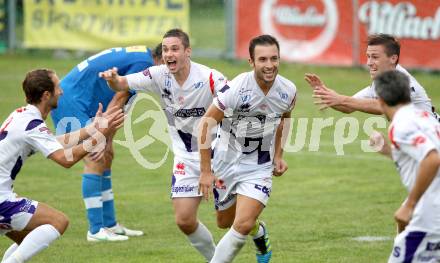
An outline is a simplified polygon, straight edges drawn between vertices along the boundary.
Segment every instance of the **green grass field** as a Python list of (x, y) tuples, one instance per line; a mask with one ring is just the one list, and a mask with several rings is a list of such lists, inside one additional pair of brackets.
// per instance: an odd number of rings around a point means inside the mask
[[(391, 250), (395, 230), (392, 214), (406, 196), (392, 162), (374, 153), (361, 152), (360, 141), (368, 137), (362, 132), (358, 139), (344, 147), (345, 156), (337, 156), (332, 144), (334, 125), (323, 130), (319, 151), (313, 152), (308, 150), (311, 128), (310, 122), (306, 134), (306, 147), (300, 152), (284, 154), (290, 168), (284, 176), (274, 179), (273, 192), (268, 206), (262, 215), (269, 228), (273, 249), (273, 262), (296, 262), (300, 263), (333, 262), (361, 263), (385, 262)], [(91, 244), (86, 241), (87, 224), (81, 193), (81, 163), (66, 171), (38, 154), (27, 160), (16, 181), (15, 190), (21, 195), (47, 203), (67, 214), (70, 219), (70, 225), (65, 235), (46, 250), (34, 258), (31, 262), (204, 262), (175, 226), (169, 194), (172, 156), (158, 169), (148, 170), (137, 163), (127, 149), (117, 144), (113, 170), (113, 183), (118, 219), (125, 225), (145, 231), (146, 235), (123, 243), (107, 243)], [(310, 90), (303, 78), (304, 72), (315, 72), (322, 76), (329, 86), (345, 94), (352, 94), (369, 83), (368, 73), (361, 69), (332, 68), (282, 64), (280, 73), (293, 81), (298, 87), (298, 100), (293, 114), (294, 118), (305, 117), (335, 118), (335, 122), (344, 116), (332, 110), (319, 112), (313, 103)], [(49, 57), (18, 55), (0, 56), (1, 80), (0, 119), (4, 120), (11, 111), (24, 104), (21, 82), (27, 70), (38, 67), (54, 68), (63, 77), (79, 60), (56, 60)], [(250, 70), (246, 63), (231, 63), (219, 60), (195, 59), (197, 61), (218, 69), (230, 78), (241, 72)], [(199, 212), (201, 219), (212, 232), (217, 242), (225, 232), (216, 228), (213, 204), (204, 202)], [(424, 85), (436, 105), (440, 103), (440, 90), (436, 89), (440, 80), (440, 76), (417, 72), (416, 77)], [(144, 157), (152, 161), (159, 160), (164, 154), (166, 146), (158, 141), (142, 151)], [(250, 239), (234, 262), (254, 262), (254, 248)], [(390, 240), (375, 242), (359, 242), (352, 239), (359, 236), (387, 236)], [(132, 124), (134, 134), (137, 139), (149, 132), (148, 124)], [(6, 249), (11, 242), (4, 237), (0, 239), (0, 254)], [(368, 114), (352, 114), (362, 123)], [(140, 115), (143, 111), (141, 103), (135, 110), (134, 116)], [(117, 139), (124, 140), (123, 130), (118, 133)]]

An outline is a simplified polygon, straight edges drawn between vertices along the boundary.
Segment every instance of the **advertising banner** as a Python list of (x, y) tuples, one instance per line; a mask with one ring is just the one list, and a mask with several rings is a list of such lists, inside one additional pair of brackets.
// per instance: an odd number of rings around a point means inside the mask
[[(395, 36), (401, 43), (401, 51), (400, 64), (410, 67), (440, 69), (440, 0), (432, 0), (428, 1), (424, 0), (400, 1), (396, 0), (378, 1), (370, 1), (360, 0), (357, 18), (360, 22), (360, 41), (365, 42), (368, 34), (385, 33)], [(365, 48), (360, 50), (362, 62), (365, 63), (366, 59), (365, 54)], [(365, 47), (365, 43), (360, 46)]]
[(72, 49), (95, 50), (118, 46), (137, 45), (141, 44), (154, 45), (160, 42), (164, 33), (171, 28), (181, 28), (185, 31), (189, 31), (189, 0), (161, 0), (149, 1), (141, 0), (107, 1), (85, 0), (30, 0), (24, 2), (24, 43), (25, 47), (38, 48), (61, 48)]
[(352, 65), (366, 62), (365, 51), (368, 34), (387, 33), (396, 37), (402, 42), (401, 63), (408, 67), (440, 69), (440, 54), (438, 50), (440, 46), (440, 0), (413, 0), (409, 1), (389, 0), (355, 0), (351, 1), (336, 0), (237, 0), (235, 45), (236, 57), (241, 58), (248, 58), (248, 43), (251, 38), (260, 34), (271, 34), (279, 40), (281, 47), (281, 58), (288, 61), (317, 64), (336, 65)]

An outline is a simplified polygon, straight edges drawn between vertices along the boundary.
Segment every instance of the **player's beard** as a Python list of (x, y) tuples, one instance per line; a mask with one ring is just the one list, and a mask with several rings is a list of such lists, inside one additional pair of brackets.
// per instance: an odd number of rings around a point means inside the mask
[(58, 101), (59, 97), (58, 97), (54, 95), (53, 95), (50, 100), (49, 103), (50, 109), (53, 110), (51, 109), (56, 109), (58, 105)]
[(264, 70), (259, 71), (259, 73), (257, 75), (258, 78), (267, 85), (272, 85), (278, 73), (278, 70), (276, 69), (274, 69), (272, 73), (272, 75), (269, 79), (267, 78), (266, 77), (264, 72), (262, 71)]

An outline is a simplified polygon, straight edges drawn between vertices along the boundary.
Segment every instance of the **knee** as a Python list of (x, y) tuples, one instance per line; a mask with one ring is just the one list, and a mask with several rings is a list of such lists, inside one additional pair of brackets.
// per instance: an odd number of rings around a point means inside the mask
[(67, 228), (69, 224), (69, 219), (64, 213), (60, 212), (53, 218), (53, 220), (51, 223), (52, 226), (55, 227), (60, 234), (61, 235), (64, 233)]
[(217, 226), (222, 229), (226, 229), (231, 227), (233, 222), (233, 219), (231, 219), (227, 217), (222, 216), (218, 216), (217, 219)]
[(175, 222), (176, 220), (176, 224), (182, 232), (188, 235), (194, 232), (196, 229), (198, 225), (198, 224), (197, 220), (189, 217), (176, 217)]
[(254, 228), (256, 221), (257, 220), (247, 219), (237, 219), (239, 220), (235, 220), (233, 224), (235, 230), (240, 233), (244, 235), (248, 235), (252, 230)]

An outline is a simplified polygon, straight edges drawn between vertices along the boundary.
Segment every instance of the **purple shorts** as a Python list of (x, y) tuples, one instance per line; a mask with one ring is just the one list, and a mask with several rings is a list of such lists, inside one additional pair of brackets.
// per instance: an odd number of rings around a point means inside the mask
[(21, 197), (11, 197), (0, 203), (0, 235), (3, 235), (11, 231), (20, 231), (24, 229), (27, 225), (35, 212), (39, 202), (33, 200)]

